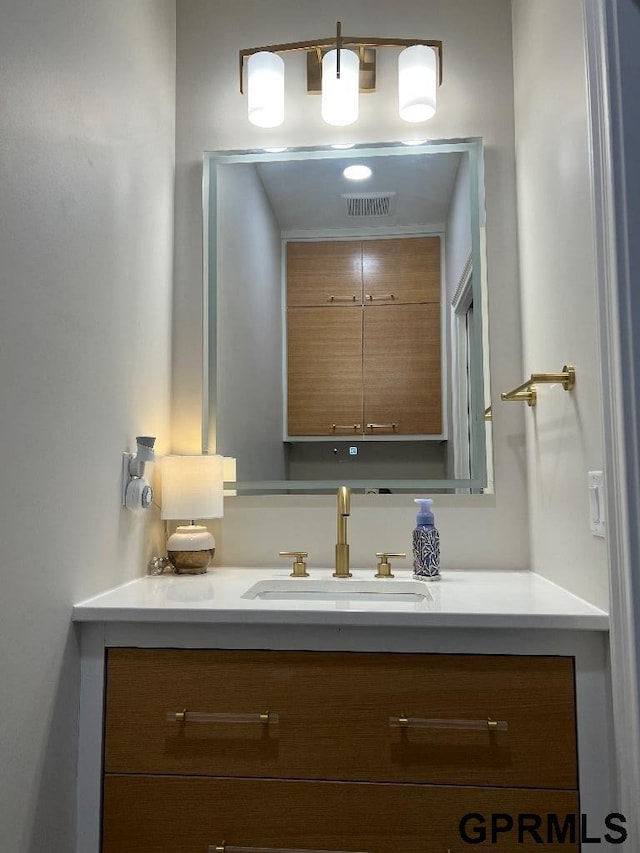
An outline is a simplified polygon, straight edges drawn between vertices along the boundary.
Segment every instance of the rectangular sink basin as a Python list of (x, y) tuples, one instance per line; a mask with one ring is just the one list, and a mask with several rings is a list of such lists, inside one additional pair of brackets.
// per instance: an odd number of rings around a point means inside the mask
[(400, 604), (405, 603), (414, 605), (433, 599), (425, 583), (418, 581), (412, 581), (389, 579), (378, 579), (367, 581), (348, 579), (334, 579), (318, 580), (299, 578), (291, 579), (276, 579), (260, 581), (249, 588), (241, 597), (245, 599), (256, 599), (268, 601), (289, 601), (366, 602), (373, 605), (384, 602)]

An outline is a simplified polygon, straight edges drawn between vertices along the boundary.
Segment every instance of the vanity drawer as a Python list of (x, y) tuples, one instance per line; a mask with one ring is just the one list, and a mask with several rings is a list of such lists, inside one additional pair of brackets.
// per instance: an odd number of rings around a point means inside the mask
[[(561, 828), (567, 815), (579, 815), (578, 800), (575, 792), (352, 783), (139, 776), (106, 776), (104, 792), (102, 853), (207, 853), (211, 844), (264, 850), (357, 851), (364, 853), (458, 853), (469, 848), (470, 842), (462, 837), (460, 824), (465, 816), (474, 813), (482, 818), (468, 818), (462, 828), (477, 850), (522, 850), (536, 847), (536, 836), (525, 832), (522, 844), (518, 842), (518, 814), (531, 815), (540, 815), (539, 838), (543, 839), (545, 851), (576, 851), (578, 846), (567, 838), (561, 845), (555, 833), (548, 842), (548, 814), (559, 815)], [(491, 814), (503, 813), (513, 818), (514, 830), (497, 835), (495, 844), (491, 838)], [(484, 829), (487, 841), (477, 843)]]
[[(195, 650), (116, 649), (109, 651), (106, 717), (105, 770), (118, 773), (154, 773), (456, 784), (543, 788), (577, 788), (573, 659), (560, 657)], [(175, 718), (186, 710), (184, 721)], [(269, 712), (269, 721), (259, 718)]]

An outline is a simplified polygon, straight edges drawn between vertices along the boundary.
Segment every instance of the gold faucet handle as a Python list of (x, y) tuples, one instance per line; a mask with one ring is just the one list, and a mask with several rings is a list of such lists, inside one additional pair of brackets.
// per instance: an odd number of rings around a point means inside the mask
[(397, 558), (405, 558), (407, 553), (399, 553), (382, 552), (380, 553), (376, 553), (376, 557), (380, 559), (377, 565), (377, 572), (375, 576), (377, 578), (393, 578), (394, 576), (391, 570), (391, 566), (388, 559)]
[(308, 556), (308, 552), (298, 551), (284, 551), (278, 553), (282, 557), (291, 557), (295, 558), (290, 576), (293, 577), (308, 577), (307, 566), (305, 560)]

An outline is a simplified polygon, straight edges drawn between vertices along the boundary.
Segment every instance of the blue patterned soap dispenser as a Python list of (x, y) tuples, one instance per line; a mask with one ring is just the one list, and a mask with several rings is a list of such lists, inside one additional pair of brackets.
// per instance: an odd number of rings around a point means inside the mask
[(434, 517), (431, 507), (433, 503), (433, 499), (414, 499), (414, 502), (420, 505), (416, 526), (413, 533), (414, 578), (426, 581), (440, 580), (439, 566), (440, 554), (439, 533), (434, 524)]

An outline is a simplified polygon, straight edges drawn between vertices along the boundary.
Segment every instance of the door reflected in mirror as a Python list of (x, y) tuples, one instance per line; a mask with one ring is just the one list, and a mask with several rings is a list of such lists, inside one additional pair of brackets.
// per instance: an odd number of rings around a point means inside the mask
[[(490, 425), (483, 416), (490, 403), (487, 364), (483, 165), (480, 139), (409, 146), (397, 145), (359, 146), (349, 150), (299, 149), (277, 154), (254, 152), (217, 152), (204, 154), (205, 296), (209, 306), (204, 450), (237, 458), (237, 493), (322, 492), (344, 483), (365, 490), (417, 491), (477, 491), (486, 487)], [(347, 165), (367, 165), (371, 176), (356, 183), (343, 176)]]

